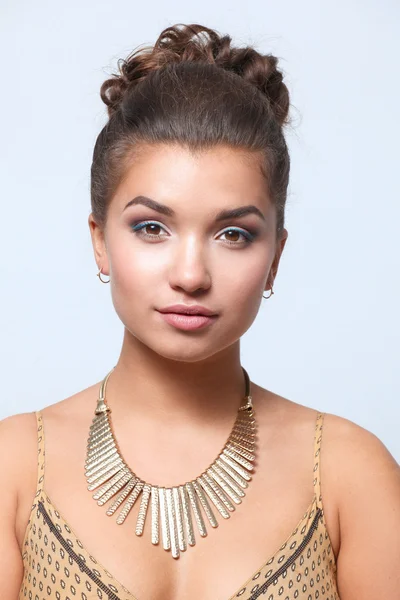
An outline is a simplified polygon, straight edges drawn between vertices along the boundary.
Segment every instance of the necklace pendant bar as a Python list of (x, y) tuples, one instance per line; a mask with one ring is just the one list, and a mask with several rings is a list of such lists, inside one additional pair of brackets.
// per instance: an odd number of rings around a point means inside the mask
[[(99, 501), (101, 498), (101, 504), (97, 503), (100, 505), (104, 504), (113, 494), (108, 497), (108, 493), (110, 490), (114, 489), (117, 484), (120, 486), (115, 490), (117, 491), (130, 479), (131, 475), (130, 475), (125, 468), (124, 470), (120, 471), (110, 480), (105, 484), (92, 496), (94, 499)], [(107, 496), (107, 499), (104, 497)]]
[(86, 464), (87, 464), (91, 463), (94, 459), (107, 452), (110, 448), (114, 448), (115, 446), (114, 440), (111, 437), (107, 442), (103, 444), (98, 448), (92, 448), (89, 441), (87, 448), (87, 453)]
[(183, 510), (184, 520), (186, 526), (187, 540), (188, 544), (191, 546), (195, 545), (195, 539), (194, 530), (190, 508), (190, 501), (186, 487), (182, 485), (183, 486), (179, 486), (179, 490), (181, 498)]
[(174, 486), (172, 489), (173, 494), (173, 498), (175, 509), (177, 528), (178, 541), (179, 551), (185, 551), (187, 547), (185, 537), (183, 518), (183, 509), (180, 495), (178, 487)]
[(239, 484), (242, 488), (247, 489), (248, 485), (247, 481), (232, 468), (227, 464), (219, 458), (217, 459), (216, 460), (216, 464), (231, 476), (234, 481)]
[(151, 520), (151, 540), (154, 545), (159, 544), (159, 501), (158, 486), (151, 486), (151, 503), (152, 507)]
[(250, 474), (243, 468), (238, 465), (234, 460), (222, 453), (220, 456), (221, 460), (225, 462), (230, 466), (240, 475), (245, 479), (249, 481), (251, 478)]
[(195, 490), (198, 495), (203, 508), (206, 515), (212, 527), (218, 527), (218, 523), (206, 496), (197, 481), (193, 481), (192, 484)]
[(125, 520), (136, 500), (144, 485), (144, 483), (139, 479), (135, 484), (135, 486), (132, 491), (125, 503), (124, 506), (117, 519), (117, 524), (122, 524)]
[(222, 477), (220, 477), (218, 473), (209, 468), (207, 471), (208, 476), (214, 480), (216, 484), (220, 486), (225, 493), (237, 504), (241, 504), (241, 499), (229, 485)]
[(224, 503), (219, 496), (213, 489), (209, 484), (205, 477), (203, 475), (198, 478), (199, 482), (214, 504), (220, 513), (225, 519), (230, 517), (229, 511), (225, 508)]
[(145, 520), (150, 496), (151, 486), (146, 483), (143, 488), (141, 501), (138, 514), (136, 528), (135, 532), (137, 536), (142, 535), (144, 527)]
[(234, 452), (242, 456), (248, 460), (253, 462), (254, 460), (255, 462), (255, 454), (253, 454), (238, 446), (236, 446), (230, 442), (226, 443), (226, 448), (232, 449)]
[(195, 491), (191, 482), (187, 482), (185, 486), (188, 493), (189, 498), (198, 528), (200, 534), (203, 538), (207, 535), (207, 531), (205, 525), (201, 512), (199, 502)]
[(168, 521), (168, 515), (166, 502), (165, 491), (165, 487), (159, 487), (160, 512), (161, 522), (161, 527), (163, 548), (168, 551), (171, 547), (170, 532)]
[(178, 542), (177, 527), (175, 509), (173, 498), (172, 489), (168, 487), (166, 489), (166, 496), (168, 516), (168, 521), (170, 532), (171, 547), (171, 551), (173, 558), (179, 558), (179, 549)]
[(134, 487), (137, 481), (137, 479), (135, 476), (130, 479), (125, 488), (114, 502), (108, 509), (105, 513), (109, 516), (113, 515), (114, 513), (117, 509), (122, 503)]
[(252, 471), (254, 467), (252, 463), (243, 458), (241, 455), (230, 449), (224, 448), (223, 453), (224, 454), (229, 457), (233, 459), (243, 467), (247, 469), (248, 471)]
[(244, 497), (245, 494), (241, 486), (236, 483), (228, 473), (221, 468), (218, 464), (214, 464), (208, 471), (214, 478), (218, 475), (229, 487), (239, 497)]

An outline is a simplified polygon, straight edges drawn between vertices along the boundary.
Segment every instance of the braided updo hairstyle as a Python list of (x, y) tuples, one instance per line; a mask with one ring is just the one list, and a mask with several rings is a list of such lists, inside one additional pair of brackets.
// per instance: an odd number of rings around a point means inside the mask
[(290, 166), (290, 159), (282, 128), (288, 122), (289, 94), (281, 73), (277, 68), (278, 59), (270, 54), (264, 55), (249, 46), (242, 48), (232, 47), (230, 35), (219, 35), (216, 31), (197, 24), (186, 25), (178, 24), (163, 30), (153, 46), (134, 51), (127, 58), (118, 60), (119, 73), (111, 75), (101, 86), (100, 95), (107, 107), (109, 119), (96, 140), (91, 169), (91, 206), (94, 219), (101, 228), (105, 227), (109, 204), (141, 145), (164, 143), (181, 145), (194, 153), (222, 144), (259, 153), (263, 158), (260, 166), (266, 180), (268, 191), (277, 211), (277, 236), (282, 232)]

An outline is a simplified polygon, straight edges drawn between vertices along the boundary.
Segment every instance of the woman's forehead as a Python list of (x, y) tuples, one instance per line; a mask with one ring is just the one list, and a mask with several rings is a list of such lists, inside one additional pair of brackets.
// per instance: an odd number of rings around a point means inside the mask
[(197, 208), (208, 210), (212, 207), (226, 209), (251, 204), (257, 206), (261, 212), (268, 210), (269, 202), (266, 181), (260, 166), (261, 157), (239, 149), (220, 147), (216, 147), (194, 153), (181, 146), (159, 146), (148, 148), (131, 160), (124, 178), (115, 195), (120, 210), (125, 210), (126, 204), (139, 195), (171, 207), (175, 213)]

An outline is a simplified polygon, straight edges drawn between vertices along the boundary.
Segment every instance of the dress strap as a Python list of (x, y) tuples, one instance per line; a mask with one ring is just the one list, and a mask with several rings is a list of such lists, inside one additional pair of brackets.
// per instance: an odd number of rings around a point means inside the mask
[(41, 411), (35, 411), (37, 424), (37, 481), (36, 492), (35, 499), (39, 496), (42, 491), (45, 471), (45, 445), (43, 423)]
[(319, 412), (317, 416), (315, 425), (314, 448), (314, 482), (313, 480), (315, 493), (317, 503), (317, 507), (322, 508), (321, 481), (320, 457), (323, 426), (324, 417), (324, 413)]

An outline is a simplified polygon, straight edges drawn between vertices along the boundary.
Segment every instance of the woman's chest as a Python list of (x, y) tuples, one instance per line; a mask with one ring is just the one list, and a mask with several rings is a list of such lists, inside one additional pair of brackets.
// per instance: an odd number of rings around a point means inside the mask
[[(207, 526), (207, 535), (202, 537), (195, 528), (195, 546), (189, 546), (176, 560), (160, 544), (152, 545), (150, 526), (146, 523), (141, 537), (134, 533), (140, 506), (134, 507), (123, 525), (119, 525), (89, 498), (70, 498), (54, 505), (44, 492), (39, 503), (32, 513), (24, 548), (26, 577), (31, 573), (31, 582), (66, 595), (59, 598), (86, 597), (95, 590), (96, 598), (112, 593), (119, 597), (135, 598), (139, 600), (178, 599), (189, 598), (207, 600), (228, 600), (246, 588), (240, 597), (247, 598), (255, 586), (268, 580), (278, 569), (291, 567), (299, 558), (298, 549), (308, 532), (311, 540), (316, 531), (310, 526), (317, 517), (315, 506), (309, 504), (310, 497), (297, 505), (273, 495), (266, 495), (265, 483), (260, 481), (249, 487), (245, 498), (228, 519), (219, 518), (218, 527)], [(290, 544), (280, 557), (275, 556), (289, 536)], [(255, 583), (247, 583), (256, 575)]]

